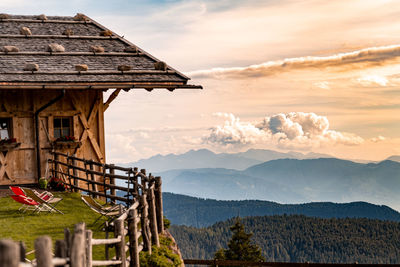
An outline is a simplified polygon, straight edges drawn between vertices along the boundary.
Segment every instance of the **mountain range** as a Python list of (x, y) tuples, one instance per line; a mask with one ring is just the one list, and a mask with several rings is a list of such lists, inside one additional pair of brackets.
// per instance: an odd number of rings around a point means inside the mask
[(242, 200), (251, 199), (266, 200), (281, 203), (332, 202), (344, 202), (363, 201), (387, 205), (400, 211), (400, 162), (384, 161), (377, 163), (362, 164), (349, 161), (329, 158), (300, 160), (296, 159), (285, 159), (273, 160), (252, 166), (242, 171), (220, 168), (184, 169), (155, 173), (163, 178), (163, 191), (205, 198), (224, 200)]
[(158, 154), (147, 159), (142, 159), (138, 161), (119, 165), (130, 166), (130, 167), (137, 166), (148, 170), (152, 172), (160, 172), (169, 170), (180, 169), (211, 168), (222, 168), (239, 170), (243, 170), (251, 166), (272, 160), (289, 158), (294, 159), (328, 158), (332, 158), (332, 156), (324, 154), (312, 153), (312, 152), (305, 154), (298, 152), (287, 152), (287, 153), (270, 150), (260, 149), (250, 149), (245, 152), (233, 153), (215, 153), (206, 149), (200, 149), (198, 150), (191, 150), (182, 154), (172, 154), (162, 155)]
[(281, 204), (269, 201), (252, 200), (232, 201), (220, 201), (212, 199), (205, 199), (170, 193), (163, 193), (163, 199), (164, 215), (175, 225), (182, 225), (198, 227), (206, 227), (220, 221), (224, 221), (231, 218), (241, 216), (239, 217), (292, 214), (323, 218), (366, 218), (400, 222), (400, 213), (386, 206), (376, 205), (364, 202), (339, 203), (325, 202), (318, 202), (302, 204)]

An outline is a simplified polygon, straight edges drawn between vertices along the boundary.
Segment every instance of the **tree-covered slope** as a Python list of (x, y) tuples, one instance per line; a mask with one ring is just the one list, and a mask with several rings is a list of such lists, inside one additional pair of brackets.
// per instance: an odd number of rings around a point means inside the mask
[(272, 215), (295, 214), (325, 218), (344, 218), (348, 217), (359, 218), (366, 218), (395, 221), (400, 221), (400, 213), (386, 206), (376, 205), (364, 202), (340, 203), (320, 202), (301, 204), (280, 204), (275, 202), (254, 200), (232, 201), (221, 201), (210, 199), (205, 199), (170, 193), (163, 193), (164, 208), (164, 212), (167, 218), (170, 219), (172, 224), (200, 227), (204, 227), (209, 226), (219, 221), (223, 221), (236, 216), (257, 216)]
[[(278, 216), (249, 217), (242, 219), (246, 232), (252, 232), (254, 242), (262, 248), (263, 254), (268, 261), (299, 262), (346, 263), (400, 263), (400, 224), (396, 222), (355, 218), (329, 219), (315, 218), (298, 215), (282, 215)], [(220, 222), (206, 228), (198, 228), (172, 225), (170, 230), (181, 249), (184, 258), (190, 258), (209, 259), (213, 257), (215, 251), (221, 247), (225, 247), (231, 236), (229, 227), (234, 224), (234, 218), (224, 222)]]

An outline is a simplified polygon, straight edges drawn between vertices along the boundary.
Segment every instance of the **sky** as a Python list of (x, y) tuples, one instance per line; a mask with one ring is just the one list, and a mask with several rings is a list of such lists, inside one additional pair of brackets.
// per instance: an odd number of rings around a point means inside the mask
[(107, 110), (105, 116), (107, 161), (116, 163), (131, 162), (157, 154), (182, 153), (192, 149), (207, 148), (215, 152), (236, 152), (254, 148), (290, 151), (325, 153), (337, 157), (349, 159), (382, 160), (392, 155), (400, 154), (400, 84), (400, 6), (397, 1), (383, 0), (311, 0), (307, 1), (285, 0), (246, 1), (178, 0), (126, 1), (82, 0), (56, 1), (0, 0), (0, 7), (3, 13), (18, 14), (74, 15), (84, 13), (132, 42), (151, 54), (192, 78), (190, 83), (203, 85), (204, 90), (163, 90), (122, 92)]

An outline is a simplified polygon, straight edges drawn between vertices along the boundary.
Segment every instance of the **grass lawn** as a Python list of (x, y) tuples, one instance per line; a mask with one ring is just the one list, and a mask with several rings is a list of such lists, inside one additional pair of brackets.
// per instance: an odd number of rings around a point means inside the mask
[[(19, 212), (18, 209), (21, 205), (9, 197), (4, 197), (0, 198), (0, 239), (11, 239), (15, 241), (24, 241), (28, 252), (34, 249), (34, 240), (40, 236), (47, 235), (52, 238), (54, 247), (55, 240), (64, 239), (64, 228), (69, 228), (72, 232), (75, 224), (81, 222), (85, 222), (87, 229), (92, 229), (94, 238), (104, 238), (105, 234), (98, 229), (100, 225), (104, 220), (99, 220), (94, 227), (92, 223), (100, 216), (87, 207), (80, 198), (80, 194), (76, 193), (55, 193), (55, 197), (62, 197), (63, 199), (56, 207), (65, 214), (64, 215), (56, 213), (42, 212), (33, 214), (31, 210), (24, 213)], [(104, 259), (104, 246), (93, 246), (93, 259)], [(114, 250), (112, 248), (110, 252)]]

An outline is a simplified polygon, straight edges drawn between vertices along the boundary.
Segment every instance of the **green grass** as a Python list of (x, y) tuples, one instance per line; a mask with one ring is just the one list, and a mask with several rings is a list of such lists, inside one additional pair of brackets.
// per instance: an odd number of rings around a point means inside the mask
[[(87, 228), (93, 231), (93, 238), (105, 238), (105, 233), (98, 229), (100, 224), (105, 220), (99, 220), (94, 227), (93, 222), (100, 216), (87, 207), (80, 198), (80, 194), (76, 193), (56, 193), (55, 196), (64, 198), (56, 207), (65, 214), (64, 215), (56, 213), (42, 212), (33, 214), (31, 210), (24, 213), (19, 212), (18, 209), (21, 205), (9, 197), (0, 198), (0, 239), (11, 239), (15, 241), (24, 241), (28, 251), (34, 250), (34, 240), (40, 236), (47, 235), (51, 237), (54, 244), (57, 239), (64, 239), (64, 228), (69, 228), (72, 232), (76, 223), (85, 222)], [(104, 246), (93, 246), (93, 259), (104, 259)]]

